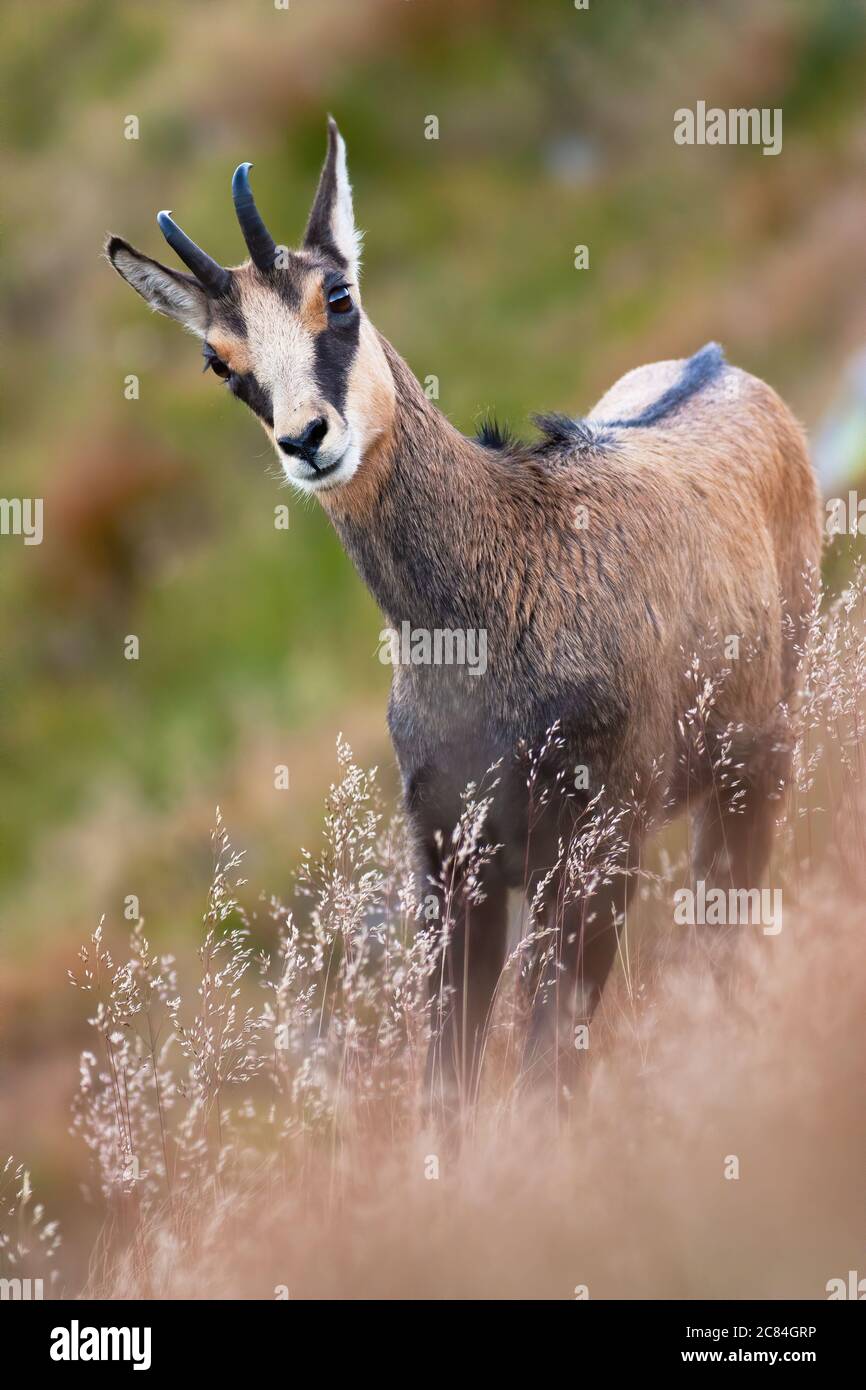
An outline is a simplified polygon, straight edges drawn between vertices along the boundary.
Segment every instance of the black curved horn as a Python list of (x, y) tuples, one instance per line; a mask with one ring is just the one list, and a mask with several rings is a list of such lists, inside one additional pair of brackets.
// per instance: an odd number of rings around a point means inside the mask
[(157, 220), (164, 237), (179, 257), (208, 291), (215, 294), (225, 293), (231, 282), (230, 272), (222, 267), (197, 246), (174, 221), (168, 211), (159, 211)]
[(262, 271), (267, 271), (273, 268), (277, 253), (277, 248), (264, 223), (257, 209), (249, 183), (249, 171), (252, 165), (248, 162), (239, 165), (232, 178), (232, 196), (239, 223), (248, 249), (255, 266)]

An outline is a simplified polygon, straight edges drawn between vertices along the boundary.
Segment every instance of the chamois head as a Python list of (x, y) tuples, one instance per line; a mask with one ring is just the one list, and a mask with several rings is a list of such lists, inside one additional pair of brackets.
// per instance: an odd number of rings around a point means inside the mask
[(393, 382), (379, 338), (360, 306), (359, 281), (360, 234), (355, 229), (344, 142), (334, 121), (330, 119), (328, 152), (301, 249), (293, 252), (274, 243), (256, 207), (249, 183), (249, 164), (240, 164), (232, 179), (232, 199), (251, 259), (236, 268), (224, 269), (191, 241), (166, 211), (158, 213), (158, 223), (167, 241), (192, 274), (175, 271), (148, 257), (118, 237), (109, 237), (105, 250), (114, 268), (155, 310), (177, 320), (202, 340), (205, 363), (259, 418), (275, 446), (285, 477), (301, 490), (311, 492), (343, 485), (353, 476), (373, 443), (389, 426), (394, 400)]

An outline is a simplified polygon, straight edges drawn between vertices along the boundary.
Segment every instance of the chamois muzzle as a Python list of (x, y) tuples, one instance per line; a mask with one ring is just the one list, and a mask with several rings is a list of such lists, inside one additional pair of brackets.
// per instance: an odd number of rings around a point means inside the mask
[(174, 221), (168, 211), (159, 211), (157, 218), (158, 224), (166, 240), (186, 266), (190, 269), (204, 288), (215, 296), (226, 292), (231, 282), (230, 272), (218, 264), (190, 239)]
[(301, 458), (318, 472), (319, 468), (315, 460), (321, 445), (328, 431), (328, 423), (324, 416), (313, 418), (297, 436), (283, 435), (276, 440), (285, 455)]
[(277, 253), (277, 248), (257, 209), (249, 183), (249, 171), (252, 166), (248, 161), (238, 166), (232, 180), (232, 196), (238, 220), (248, 249), (254, 265), (261, 271), (269, 271), (273, 268)]

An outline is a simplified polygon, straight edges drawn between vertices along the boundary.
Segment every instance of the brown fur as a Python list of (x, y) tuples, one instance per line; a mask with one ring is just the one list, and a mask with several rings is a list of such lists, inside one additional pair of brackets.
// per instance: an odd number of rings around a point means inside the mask
[[(559, 720), (566, 748), (550, 774), (587, 764), (591, 794), (603, 789), (607, 805), (618, 806), (638, 790), (644, 809), (631, 828), (634, 855), (647, 828), (688, 803), (696, 810), (695, 872), (728, 885), (757, 886), (768, 856), (775, 794), (786, 773), (786, 707), (795, 696), (796, 649), (811, 601), (821, 548), (817, 493), (802, 431), (780, 398), (764, 383), (732, 367), (656, 426), (613, 431), (609, 440), (587, 450), (490, 451), (461, 436), (436, 410), (392, 349), (386, 348), (396, 387), (396, 415), (387, 438), (349, 486), (322, 500), (392, 626), (487, 629), (489, 671), (476, 681), (458, 668), (402, 667), (395, 671), (389, 720), (426, 866), (437, 873), (436, 831), (448, 834), (460, 811), (459, 789), (498, 758), (506, 759), (487, 832), (503, 848), (486, 882), (487, 901), (472, 914), (470, 968), (484, 984), (462, 981), (455, 963), (456, 1002), (446, 1043), (463, 1061), (476, 1045), (458, 1023), (464, 987), (469, 990), (468, 1028), (481, 1029), (504, 949), (504, 885), (522, 883), (527, 830), (524, 783), (510, 761), (521, 737), (539, 745), (548, 726)], [(734, 752), (747, 797), (736, 818), (711, 795), (712, 768), (680, 730), (696, 691), (687, 674), (694, 654), (718, 691), (706, 739), (712, 755), (724, 727), (735, 724)], [(610, 910), (621, 907), (627, 887), (591, 905), (600, 925), (566, 965), (594, 1001), (614, 955)], [(623, 378), (591, 413), (596, 421), (638, 408), (664, 390), (681, 364), (660, 364)], [(562, 815), (536, 833), (529, 862), (532, 881), (553, 863)], [(739, 659), (724, 656), (724, 640), (739, 637)], [(574, 525), (577, 506), (588, 509), (587, 528)], [(579, 824), (580, 800), (572, 803), (572, 825)], [(539, 1020), (539, 1046), (549, 1033)], [(453, 951), (464, 951), (459, 928)]]
[(325, 331), (327, 327), (327, 318), (324, 293), (321, 281), (321, 277), (313, 274), (308, 279), (303, 289), (303, 299), (299, 314), (300, 320), (307, 332), (314, 334)]

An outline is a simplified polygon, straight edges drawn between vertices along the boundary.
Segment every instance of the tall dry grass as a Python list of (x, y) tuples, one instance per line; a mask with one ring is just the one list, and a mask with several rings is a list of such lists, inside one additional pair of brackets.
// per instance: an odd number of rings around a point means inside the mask
[[(85, 1292), (107, 1297), (699, 1297), (824, 1297), (827, 1281), (863, 1263), (866, 1136), (863, 754), (866, 582), (860, 569), (845, 592), (812, 618), (790, 794), (781, 802), (772, 881), (783, 889), (783, 930), (775, 936), (745, 926), (722, 970), (714, 928), (674, 926), (671, 894), (688, 878), (685, 860), (665, 844), (646, 867), (624, 929), (619, 961), (568, 1092), (552, 1098), (523, 1084), (523, 991), (533, 944), (557, 963), (532, 899), (506, 966), (488, 1032), (480, 1084), (458, 1124), (443, 1128), (426, 1104), (424, 1059), (429, 1039), (427, 996), (440, 964), (433, 895), (414, 879), (403, 825), (384, 817), (373, 773), (360, 769), (342, 739), (319, 854), (304, 856), (298, 879), (303, 915), (265, 898), (254, 915), (240, 904), (242, 862), (220, 820), (214, 833), (215, 869), (204, 916), (198, 981), (180, 981), (175, 960), (152, 951), (141, 923), (133, 929), (128, 956), (117, 963), (101, 927), (81, 952), (72, 980), (89, 1002), (95, 1045), (83, 1058), (72, 1124), (93, 1156), (93, 1199), (106, 1216)], [(490, 783), (468, 790), (443, 877), (481, 885)], [(588, 873), (617, 872), (617, 815), (601, 812), (563, 854), (576, 894)], [(18, 1236), (17, 1263), (38, 1275), (38, 1242)], [(722, 739), (719, 776), (736, 776)], [(705, 709), (713, 693), (697, 682)]]

